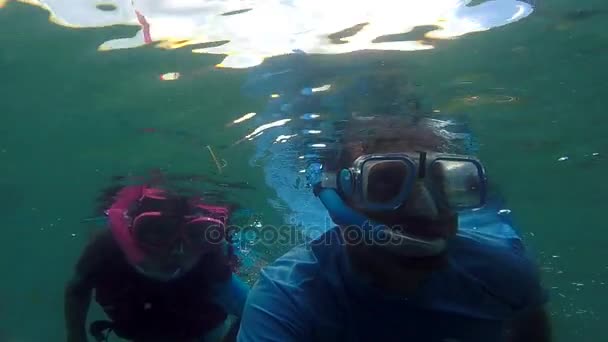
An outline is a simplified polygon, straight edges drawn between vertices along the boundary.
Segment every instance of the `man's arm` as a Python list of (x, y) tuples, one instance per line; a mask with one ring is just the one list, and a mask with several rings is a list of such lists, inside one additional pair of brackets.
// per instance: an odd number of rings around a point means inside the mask
[(232, 274), (230, 279), (224, 283), (218, 285), (215, 289), (215, 302), (223, 308), (226, 313), (239, 317), (241, 317), (242, 313), (249, 291), (249, 286), (245, 283), (236, 275)]
[(236, 341), (236, 340), (240, 325), (240, 318), (239, 318), (233, 322), (227, 332), (222, 341), (225, 342), (232, 342)]
[(66, 325), (67, 337), (68, 342), (87, 342), (86, 321), (87, 315), (91, 299), (92, 287), (84, 281), (78, 276), (76, 276), (70, 280), (65, 290), (64, 305), (64, 312)]
[(549, 316), (545, 308), (543, 307), (539, 307), (531, 310), (527, 310), (511, 321), (509, 322), (508, 333), (508, 337), (507, 341), (512, 342), (552, 342), (552, 337), (551, 326)]
[(275, 264), (271, 269), (262, 270), (260, 279), (252, 289), (246, 301), (237, 338), (238, 342), (302, 342), (312, 340), (310, 323), (310, 319), (298, 303), (311, 302), (305, 298), (306, 290), (299, 284), (293, 283), (285, 279), (281, 273), (290, 273), (292, 265), (283, 261), (279, 264)]
[(219, 284), (215, 290), (215, 302), (222, 307), (226, 313), (237, 317), (237, 319), (232, 322), (228, 331), (224, 337), (222, 342), (231, 342), (236, 341), (236, 339), (244, 306), (249, 292), (249, 286), (245, 283), (236, 275), (232, 274), (230, 279), (226, 283)]

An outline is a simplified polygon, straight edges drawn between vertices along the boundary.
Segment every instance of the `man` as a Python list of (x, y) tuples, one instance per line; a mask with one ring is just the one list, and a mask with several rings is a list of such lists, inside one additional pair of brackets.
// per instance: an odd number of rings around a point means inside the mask
[(484, 169), (476, 158), (464, 154), (464, 149), (445, 128), (446, 124), (436, 120), (391, 118), (377, 118), (370, 121), (354, 121), (345, 129), (338, 158), (309, 174), (316, 193), (337, 226), (312, 242), (295, 248), (263, 270), (245, 305), (238, 341), (468, 341), (524, 341), (545, 342), (551, 340), (548, 317), (545, 311), (546, 295), (541, 287), (537, 267), (526, 253), (520, 239), (510, 225), (497, 219), (491, 223), (459, 228), (459, 214), (469, 219), (484, 212), (482, 208), (486, 202), (487, 184)]

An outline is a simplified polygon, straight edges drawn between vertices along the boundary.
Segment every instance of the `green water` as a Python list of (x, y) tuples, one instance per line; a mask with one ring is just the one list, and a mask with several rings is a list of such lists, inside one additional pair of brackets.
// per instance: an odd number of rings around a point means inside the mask
[[(245, 205), (272, 223), (281, 219), (266, 202), (275, 195), (264, 184), (262, 170), (247, 164), (255, 146), (246, 143), (228, 147), (249, 132), (244, 126), (224, 127), (243, 113), (264, 111), (265, 100), (242, 96), (241, 87), (248, 70), (207, 71), (221, 59), (216, 56), (192, 55), (188, 49), (166, 50), (143, 48), (100, 53), (96, 46), (116, 35), (130, 35), (136, 31), (128, 26), (76, 30), (49, 24), (47, 11), (12, 2), (0, 10), (0, 212), (4, 234), (0, 258), (0, 342), (63, 341), (62, 290), (78, 254), (96, 228), (79, 222), (92, 214), (95, 195), (113, 176), (135, 174), (157, 167), (176, 173), (206, 175), (220, 181), (248, 182), (254, 189), (235, 190), (228, 195), (231, 200)], [(605, 65), (608, 48), (608, 6), (601, 2), (559, 1), (540, 3), (538, 10), (522, 22), (453, 40), (439, 42), (435, 50), (411, 53), (388, 53), (419, 86), (425, 101), (440, 111), (466, 116), (480, 141), (480, 156), (485, 160), (489, 173), (501, 186), (529, 243), (539, 252), (547, 286), (553, 290), (550, 307), (558, 341), (605, 341), (602, 325), (608, 312), (608, 235), (602, 215), (607, 208), (608, 185), (602, 176), (608, 169), (605, 107), (608, 71)], [(219, 176), (206, 146), (210, 145), (228, 164)], [(157, 82), (159, 74), (179, 69), (185, 76), (178, 82)], [(323, 58), (329, 63), (348, 63), (349, 55)]]

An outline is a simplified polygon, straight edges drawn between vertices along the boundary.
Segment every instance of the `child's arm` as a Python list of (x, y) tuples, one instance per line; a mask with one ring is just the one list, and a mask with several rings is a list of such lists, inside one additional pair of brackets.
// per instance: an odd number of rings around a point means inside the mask
[(89, 306), (91, 301), (92, 287), (76, 275), (70, 280), (65, 289), (64, 306), (64, 312), (66, 325), (67, 337), (67, 342), (83, 342), (87, 341), (86, 324), (86, 320)]

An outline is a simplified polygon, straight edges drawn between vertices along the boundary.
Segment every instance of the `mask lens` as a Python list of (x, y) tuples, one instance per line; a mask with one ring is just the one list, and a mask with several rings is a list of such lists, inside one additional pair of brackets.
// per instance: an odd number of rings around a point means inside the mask
[(143, 247), (154, 248), (162, 248), (170, 246), (175, 239), (179, 222), (175, 219), (166, 217), (156, 213), (143, 213), (136, 218), (133, 223), (133, 231), (136, 239)]
[(429, 174), (428, 176), (434, 185), (450, 207), (455, 209), (472, 208), (482, 206), (482, 193), (483, 189), (482, 176), (476, 163), (465, 160), (437, 160), (431, 165)]
[(405, 162), (397, 160), (383, 160), (381, 161), (370, 161), (364, 164), (362, 172), (363, 180), (363, 190), (366, 200), (371, 203), (378, 204), (386, 204), (394, 202), (400, 199), (406, 181), (410, 171), (408, 166)]

